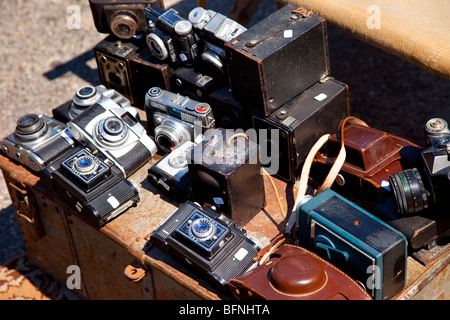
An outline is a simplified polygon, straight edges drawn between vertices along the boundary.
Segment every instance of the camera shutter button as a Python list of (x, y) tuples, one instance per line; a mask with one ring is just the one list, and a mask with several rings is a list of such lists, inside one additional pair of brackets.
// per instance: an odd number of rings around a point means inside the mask
[(210, 110), (210, 106), (208, 104), (202, 103), (203, 104), (199, 104), (195, 107), (195, 111), (200, 114), (204, 114), (208, 112)]
[(181, 20), (177, 22), (176, 22), (174, 26), (174, 30), (177, 34), (182, 36), (185, 35), (189, 34), (192, 30), (192, 24), (190, 21), (186, 20)]

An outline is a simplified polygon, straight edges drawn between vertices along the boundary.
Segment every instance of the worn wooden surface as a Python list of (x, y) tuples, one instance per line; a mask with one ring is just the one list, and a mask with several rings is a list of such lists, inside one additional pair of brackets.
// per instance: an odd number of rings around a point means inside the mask
[[(140, 185), (141, 199), (137, 206), (128, 210), (101, 228), (96, 229), (86, 224), (62, 203), (56, 202), (54, 196), (39, 183), (39, 179), (21, 166), (0, 155), (0, 169), (2, 170), (14, 203), (20, 200), (14, 191), (17, 186), (34, 194), (45, 233), (45, 235), (36, 241), (32, 238), (25, 220), (18, 218), (30, 260), (44, 270), (55, 276), (63, 284), (67, 281), (67, 266), (72, 265), (80, 266), (82, 278), (82, 287), (75, 291), (85, 299), (231, 299), (229, 293), (219, 292), (203, 279), (187, 270), (174, 259), (147, 242), (150, 234), (176, 210), (177, 204), (161, 194), (146, 181), (147, 170), (151, 164), (146, 165), (130, 178)], [(449, 299), (449, 273), (450, 255), (447, 254), (425, 266), (408, 256), (407, 269), (407, 286), (393, 299)], [(244, 227), (250, 237), (255, 237), (265, 246), (284, 229), (286, 220), (278, 206), (272, 187), (265, 176), (265, 183), (267, 206), (248, 223)], [(286, 212), (290, 212), (295, 192), (291, 186), (276, 179), (274, 180)], [(145, 274), (140, 281), (133, 281), (126, 272), (130, 265), (144, 268)]]

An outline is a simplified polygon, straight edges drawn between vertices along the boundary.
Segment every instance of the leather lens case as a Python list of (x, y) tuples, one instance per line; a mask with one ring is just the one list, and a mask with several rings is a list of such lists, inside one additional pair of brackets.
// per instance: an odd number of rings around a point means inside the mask
[[(417, 145), (403, 138), (361, 124), (351, 123), (344, 128), (344, 143), (346, 151), (346, 159), (340, 171), (340, 175), (333, 184), (332, 189), (357, 204), (369, 210), (390, 197), (390, 191), (383, 187), (388, 186), (389, 176), (402, 171), (413, 166), (420, 160), (421, 148)], [(334, 162), (339, 151), (340, 145), (339, 135), (335, 134), (330, 136), (326, 145), (317, 153), (310, 172), (310, 182), (312, 186), (318, 186)]]
[(284, 244), (271, 255), (266, 263), (248, 271), (239, 277), (228, 281), (228, 287), (235, 297), (240, 300), (284, 300), (371, 300), (370, 295), (356, 282), (337, 268), (314, 253), (298, 246)]

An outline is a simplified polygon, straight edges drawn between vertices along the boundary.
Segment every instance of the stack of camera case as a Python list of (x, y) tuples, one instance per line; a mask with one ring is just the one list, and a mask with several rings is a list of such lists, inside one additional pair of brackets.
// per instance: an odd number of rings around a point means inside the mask
[[(178, 205), (178, 209), (152, 233), (149, 241), (168, 254), (178, 258), (225, 292), (231, 279), (235, 285), (247, 270), (257, 267), (264, 249), (258, 241), (246, 235), (245, 224), (266, 206), (263, 174), (270, 174), (290, 187), (298, 180), (303, 161), (318, 138), (338, 131), (341, 121), (349, 115), (348, 86), (331, 77), (326, 23), (323, 18), (295, 5), (287, 5), (248, 29), (218, 12), (197, 7), (185, 19), (174, 9), (165, 10), (159, 1), (112, 1), (90, 0), (93, 17), (98, 31), (109, 35), (94, 47), (101, 85), (80, 87), (72, 99), (54, 109), (52, 117), (30, 114), (19, 118), (15, 132), (2, 141), (2, 153), (31, 170), (85, 221), (98, 229), (132, 206), (139, 206), (140, 196), (139, 183), (133, 182), (133, 174), (153, 160), (148, 172), (148, 181)], [(303, 204), (295, 214), (296, 228), (285, 240), (294, 243), (323, 258), (349, 275), (343, 279), (375, 299), (390, 299), (402, 289), (406, 280), (407, 240), (403, 234), (332, 190), (328, 190)], [(448, 177), (447, 153), (443, 152), (445, 128), (437, 119), (427, 126), (432, 146), (423, 153), (426, 171), (411, 170), (396, 174), (390, 179), (401, 214), (432, 206), (435, 201), (433, 188), (445, 189), (437, 177)], [(334, 288), (333, 279), (329, 279), (329, 286), (320, 285), (315, 291)], [(283, 282), (290, 283), (289, 274), (283, 274)], [(284, 259), (268, 255), (269, 262)], [(145, 111), (146, 119), (140, 119), (139, 110)], [(249, 291), (265, 296), (255, 287)], [(420, 193), (421, 197), (411, 196), (410, 191)], [(271, 281), (270, 272), (262, 279)], [(309, 292), (295, 298), (308, 298)], [(266, 162), (267, 158), (275, 160), (276, 164)], [(367, 276), (374, 281), (365, 283)]]

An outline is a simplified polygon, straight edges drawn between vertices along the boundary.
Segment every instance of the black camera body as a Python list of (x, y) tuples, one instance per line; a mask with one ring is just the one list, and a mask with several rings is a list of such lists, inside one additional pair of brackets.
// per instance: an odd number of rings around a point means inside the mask
[(6, 156), (24, 165), (28, 168), (36, 172), (40, 172), (47, 165), (52, 161), (56, 159), (74, 147), (76, 142), (72, 138), (66, 131), (66, 124), (45, 115), (29, 114), (20, 117), (17, 121), (17, 125), (15, 131), (1, 141), (2, 151)]
[(193, 66), (198, 55), (197, 40), (191, 22), (181, 17), (176, 10), (172, 8), (167, 10), (160, 8), (147, 7), (145, 12), (148, 23), (148, 33), (146, 38), (148, 46), (153, 55), (161, 61), (166, 62), (172, 65)]
[(139, 190), (137, 185), (133, 182), (122, 177), (121, 171), (106, 158), (103, 154), (99, 153), (94, 154), (88, 149), (82, 146), (77, 146), (63, 156), (51, 163), (44, 169), (52, 178), (51, 182), (53, 188), (66, 205), (74, 209), (77, 214), (88, 223), (95, 227), (100, 227), (132, 206), (136, 204), (139, 200)]
[(99, 101), (104, 97), (109, 97), (123, 108), (131, 107), (130, 100), (115, 90), (113, 89), (108, 89), (102, 85), (98, 85), (96, 86), (84, 86), (79, 88), (72, 99), (60, 105), (52, 110), (53, 118), (64, 123), (67, 123)]
[(400, 215), (417, 214), (428, 208), (440, 208), (445, 211), (448, 207), (449, 203), (448, 196), (450, 192), (450, 162), (449, 158), (450, 150), (450, 131), (447, 123), (444, 119), (438, 118), (433, 118), (428, 121), (425, 126), (426, 137), (428, 148), (424, 149), (421, 154), (422, 158), (422, 165), (416, 168), (408, 169), (390, 176), (389, 181), (392, 193), (396, 203), (397, 210)]
[(273, 169), (268, 168), (269, 173), (276, 174), (279, 178), (293, 183), (299, 175), (299, 167), (313, 145), (324, 134), (332, 134), (338, 131), (341, 120), (348, 116), (349, 112), (348, 91), (347, 85), (333, 79), (317, 83), (301, 93), (267, 117), (255, 113), (253, 120), (254, 127), (259, 133), (259, 140), (266, 140), (261, 135), (260, 129), (267, 129), (268, 144), (261, 144), (261, 155), (268, 155), (279, 154), (279, 163), (278, 170), (273, 173)]
[(203, 205), (207, 204), (215, 206), (218, 211), (233, 219), (237, 227), (241, 227), (265, 207), (266, 203), (263, 175), (261, 171), (262, 167), (259, 157), (260, 147), (252, 138), (247, 139), (241, 136), (235, 136), (234, 130), (226, 130), (221, 127), (208, 132), (203, 140), (196, 145), (188, 156), (188, 165), (192, 191), (192, 200)]
[(303, 91), (330, 74), (328, 48), (327, 27), (324, 19), (309, 12), (302, 12), (298, 6), (292, 4), (288, 4), (251, 27), (231, 41), (225, 43), (225, 49), (227, 60), (228, 73), (232, 90), (236, 98), (244, 102), (261, 114), (268, 116), (283, 105)]
[(97, 31), (101, 33), (112, 33), (117, 37), (123, 39), (129, 39), (138, 33), (142, 33), (146, 31), (147, 23), (144, 11), (147, 6), (161, 6), (163, 1), (157, 0), (117, 0), (113, 1), (107, 0), (89, 0), (91, 10)]
[[(207, 71), (205, 72), (201, 71), (202, 68), (197, 68), (179, 67), (174, 70), (170, 81), (171, 85), (172, 91), (189, 97), (197, 101), (209, 103), (209, 97), (212, 92), (220, 86), (226, 83), (226, 79), (213, 74)], [(199, 63), (197, 66), (205, 65), (203, 63)]]
[(152, 86), (157, 86), (164, 89), (170, 90), (171, 86), (170, 81), (173, 71), (169, 65), (161, 62), (152, 55), (144, 39), (119, 40), (111, 34), (94, 47), (94, 52), (101, 82), (105, 87), (113, 89), (124, 96), (129, 99), (132, 105), (140, 109), (144, 110), (145, 94)]
[(246, 130), (253, 127), (251, 109), (243, 103), (234, 98), (230, 87), (228, 83), (226, 83), (209, 94), (209, 103), (213, 111), (216, 121), (216, 127), (228, 129), (241, 129)]
[(206, 276), (208, 281), (226, 291), (228, 280), (238, 276), (243, 273), (253, 265), (253, 259), (261, 249), (259, 245), (246, 237), (246, 232), (235, 227), (232, 220), (218, 213), (209, 207), (204, 209), (192, 202), (185, 202), (157, 229), (152, 234), (150, 240), (154, 245), (178, 258), (189, 266)]

